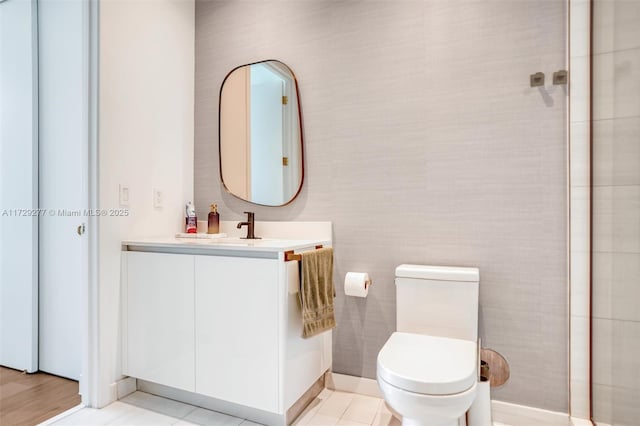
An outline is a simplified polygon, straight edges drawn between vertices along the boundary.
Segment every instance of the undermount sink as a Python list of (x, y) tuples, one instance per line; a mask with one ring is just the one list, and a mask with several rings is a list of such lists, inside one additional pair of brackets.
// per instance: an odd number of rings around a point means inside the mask
[(176, 240), (183, 242), (197, 244), (215, 245), (222, 244), (226, 245), (249, 246), (255, 245), (256, 243), (260, 243), (278, 241), (284, 241), (270, 238), (262, 238), (250, 239), (239, 237), (229, 237), (224, 234), (185, 234), (181, 233), (176, 235)]
[(249, 239), (237, 237), (224, 237), (216, 239), (206, 240), (206, 243), (215, 245), (216, 244), (233, 245), (246, 246), (250, 246), (266, 242), (272, 242), (276, 240), (270, 239), (266, 239), (262, 238), (258, 239)]
[(217, 246), (234, 247), (276, 247), (285, 246), (297, 241), (293, 240), (270, 238), (249, 239), (238, 237), (203, 238), (183, 238), (177, 237), (176, 240), (190, 245), (206, 246), (213, 247)]

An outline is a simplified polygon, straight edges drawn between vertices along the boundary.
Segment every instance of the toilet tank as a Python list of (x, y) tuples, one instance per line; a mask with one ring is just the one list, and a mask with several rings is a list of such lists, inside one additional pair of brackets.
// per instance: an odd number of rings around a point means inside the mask
[(478, 333), (479, 273), (478, 268), (432, 266), (403, 264), (396, 268), (397, 324), (397, 331), (436, 336), (449, 337), (473, 341), (477, 341)]

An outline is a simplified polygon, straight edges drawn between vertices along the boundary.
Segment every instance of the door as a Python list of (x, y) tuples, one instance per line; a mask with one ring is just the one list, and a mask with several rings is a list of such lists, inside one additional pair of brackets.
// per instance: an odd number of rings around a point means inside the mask
[(263, 204), (278, 204), (283, 202), (283, 145), (283, 80), (279, 75), (263, 64), (256, 64), (251, 69), (251, 88), (250, 133), (251, 137), (250, 154), (252, 158), (259, 158), (260, 161), (251, 162), (251, 199), (254, 203)]
[(36, 53), (37, 39), (36, 33), (37, 19), (35, 1), (22, 0), (0, 2), (0, 365), (35, 373), (38, 367), (37, 332), (37, 313), (38, 299), (37, 286), (38, 244), (37, 191), (37, 57)]
[(39, 370), (79, 381), (82, 361), (82, 324), (83, 288), (87, 286), (88, 243), (83, 226), (86, 221), (86, 209), (88, 205), (88, 116), (88, 85), (85, 65), (87, 61), (87, 42), (84, 33), (86, 6), (81, 0), (63, 1), (40, 1), (38, 13), (39, 31), (39, 155), (40, 159), (39, 200), (40, 208), (46, 213), (39, 218)]

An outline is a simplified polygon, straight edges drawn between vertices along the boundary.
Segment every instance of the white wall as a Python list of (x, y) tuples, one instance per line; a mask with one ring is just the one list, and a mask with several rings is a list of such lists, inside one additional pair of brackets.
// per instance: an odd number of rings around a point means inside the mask
[(38, 303), (37, 284), (38, 242), (37, 229), (37, 216), (27, 216), (12, 209), (33, 209), (38, 207), (37, 108), (37, 45), (35, 0), (16, 0), (0, 4), (0, 326), (0, 365), (33, 372), (37, 369), (37, 311)]
[[(193, 198), (193, 147), (194, 47), (194, 0), (121, 1), (103, 0), (100, 4), (99, 137), (99, 204), (102, 209), (119, 208), (118, 184), (126, 184), (130, 190), (129, 217), (105, 217), (100, 220), (99, 239), (99, 294), (100, 372), (98, 405), (103, 406), (115, 398), (111, 384), (120, 377), (119, 305), (120, 291), (120, 244), (123, 239), (139, 236), (164, 235), (179, 232), (183, 225), (184, 204)], [(164, 205), (163, 209), (153, 209), (152, 188), (163, 190)]]

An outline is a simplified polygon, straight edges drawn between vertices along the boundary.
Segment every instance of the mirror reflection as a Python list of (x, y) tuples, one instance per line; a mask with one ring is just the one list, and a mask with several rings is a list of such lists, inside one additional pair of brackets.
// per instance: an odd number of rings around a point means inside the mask
[(223, 184), (230, 193), (246, 201), (267, 206), (278, 206), (286, 204), (293, 200), (301, 188), (303, 179), (303, 163), (302, 134), (297, 83), (292, 71), (282, 62), (271, 60), (237, 67), (229, 73), (223, 82), (220, 95), (219, 128), (220, 172)]

